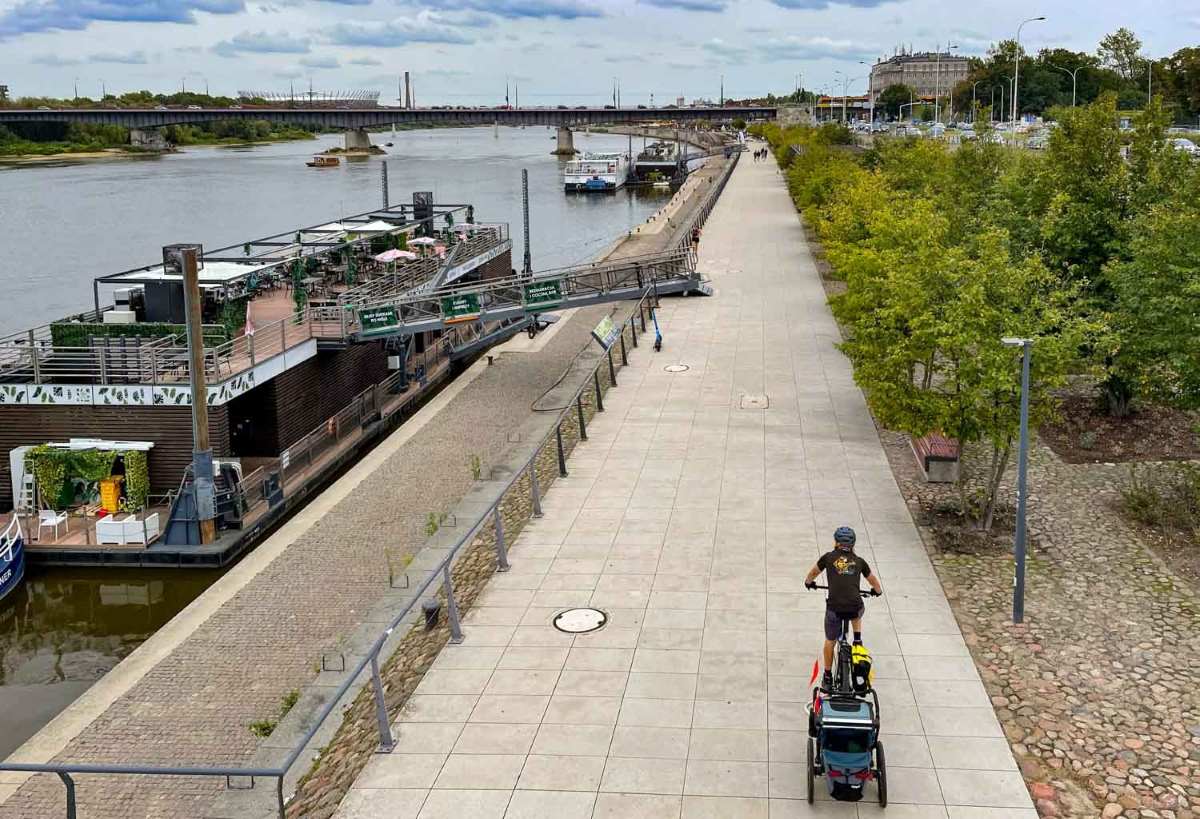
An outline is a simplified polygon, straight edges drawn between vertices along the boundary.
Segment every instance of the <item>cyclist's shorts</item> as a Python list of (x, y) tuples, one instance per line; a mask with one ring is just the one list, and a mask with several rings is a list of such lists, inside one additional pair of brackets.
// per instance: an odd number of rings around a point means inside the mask
[(824, 624), (826, 640), (836, 641), (841, 636), (841, 621), (846, 620), (860, 619), (863, 615), (865, 610), (865, 606), (860, 606), (856, 612), (838, 612), (828, 608), (826, 610)]

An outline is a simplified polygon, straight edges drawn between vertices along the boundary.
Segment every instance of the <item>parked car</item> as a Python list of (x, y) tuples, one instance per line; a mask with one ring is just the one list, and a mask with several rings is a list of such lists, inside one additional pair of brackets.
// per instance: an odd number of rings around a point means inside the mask
[(992, 144), (1005, 144), (1006, 140), (1002, 134), (994, 131), (987, 135), (985, 141)]
[(1047, 147), (1048, 139), (1046, 135), (1038, 133), (1032, 136), (1026, 141), (1026, 147), (1033, 150), (1043, 150)]
[(188, 105), (186, 110), (202, 110), (201, 106), (197, 105)]
[(1170, 143), (1174, 148), (1190, 155), (1194, 157), (1200, 155), (1200, 147), (1197, 147), (1194, 143), (1187, 139), (1183, 138), (1177, 138), (1170, 141)]
[(977, 139), (977, 134), (972, 130), (961, 130), (959, 136), (960, 140), (967, 141), (971, 141)]

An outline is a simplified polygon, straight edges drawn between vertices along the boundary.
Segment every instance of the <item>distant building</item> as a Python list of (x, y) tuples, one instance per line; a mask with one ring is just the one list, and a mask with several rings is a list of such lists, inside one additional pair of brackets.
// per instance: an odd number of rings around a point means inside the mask
[(679, 95), (676, 99), (675, 103), (677, 107), (681, 108), (685, 107), (686, 103), (685, 97)]
[(9, 98), (9, 87), (4, 84), (0, 84), (0, 103), (4, 103), (8, 102)]
[(902, 53), (879, 61), (872, 66), (870, 77), (870, 93), (876, 97), (891, 85), (905, 85), (911, 87), (920, 96), (948, 95), (956, 84), (967, 78), (969, 71), (969, 59), (947, 52), (940, 53), (923, 52), (919, 53)]

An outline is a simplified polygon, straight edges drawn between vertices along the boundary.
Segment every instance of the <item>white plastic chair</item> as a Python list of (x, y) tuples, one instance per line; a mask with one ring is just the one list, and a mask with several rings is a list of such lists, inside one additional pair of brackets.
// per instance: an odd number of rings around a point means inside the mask
[(38, 540), (42, 540), (41, 530), (45, 528), (53, 528), (55, 539), (59, 538), (59, 525), (64, 526), (65, 530), (69, 533), (69, 520), (68, 513), (64, 511), (60, 512), (49, 509), (41, 509), (39, 512), (39, 529)]

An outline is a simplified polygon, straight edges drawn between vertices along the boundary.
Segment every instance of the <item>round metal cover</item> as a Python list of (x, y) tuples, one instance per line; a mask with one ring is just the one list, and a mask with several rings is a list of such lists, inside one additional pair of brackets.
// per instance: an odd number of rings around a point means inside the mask
[(665, 371), (672, 373), (678, 373), (688, 371), (689, 369), (688, 365), (682, 364), (672, 364), (665, 367)]
[(602, 611), (592, 608), (574, 608), (562, 612), (555, 616), (553, 624), (558, 630), (568, 633), (585, 633), (594, 631), (604, 626), (607, 620), (607, 615)]

